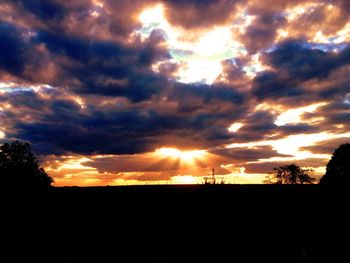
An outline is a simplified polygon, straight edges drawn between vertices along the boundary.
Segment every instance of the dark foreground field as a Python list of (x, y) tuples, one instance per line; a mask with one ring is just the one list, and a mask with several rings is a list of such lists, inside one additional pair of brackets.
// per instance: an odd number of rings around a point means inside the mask
[(259, 185), (255, 186), (223, 185), (210, 186), (202, 185), (192, 186), (145, 186), (86, 188), (56, 188), (46, 193), (1, 193), (2, 210), (1, 243), (1, 262), (170, 262), (340, 262), (349, 262), (349, 215), (349, 204), (346, 200), (347, 193), (322, 189), (318, 185), (304, 186), (287, 186)]

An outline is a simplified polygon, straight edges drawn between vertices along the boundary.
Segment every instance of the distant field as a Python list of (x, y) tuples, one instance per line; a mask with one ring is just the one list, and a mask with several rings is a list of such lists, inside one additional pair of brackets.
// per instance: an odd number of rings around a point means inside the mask
[[(27, 258), (36, 258), (51, 259), (47, 262), (74, 262), (88, 260), (99, 262), (199, 262), (206, 260), (213, 262), (317, 262), (326, 259), (330, 262), (341, 262), (336, 259), (345, 254), (345, 244), (338, 239), (344, 234), (347, 226), (344, 194), (327, 191), (318, 185), (285, 186), (267, 185), (194, 185), (149, 186), (97, 187), (85, 188), (74, 187), (56, 188), (47, 193), (13, 197), (14, 194), (7, 194), (4, 200), (8, 234), (2, 237), (7, 240), (5, 252), (23, 250)], [(14, 259), (24, 254), (11, 253)]]

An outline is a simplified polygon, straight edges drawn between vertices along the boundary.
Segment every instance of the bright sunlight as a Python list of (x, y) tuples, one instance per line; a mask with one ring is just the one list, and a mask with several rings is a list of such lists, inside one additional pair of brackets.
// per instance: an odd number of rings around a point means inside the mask
[(184, 151), (174, 148), (161, 148), (156, 150), (156, 152), (159, 156), (167, 158), (171, 158), (182, 161), (180, 162), (188, 165), (193, 163), (197, 160), (205, 158), (206, 152), (205, 150), (194, 150)]

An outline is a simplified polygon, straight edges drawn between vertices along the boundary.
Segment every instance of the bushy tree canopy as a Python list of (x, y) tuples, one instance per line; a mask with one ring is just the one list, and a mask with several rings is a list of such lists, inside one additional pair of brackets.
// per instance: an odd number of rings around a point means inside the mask
[(39, 166), (39, 162), (32, 152), (29, 144), (16, 141), (10, 144), (6, 143), (0, 146), (0, 186), (4, 188), (46, 188), (50, 187), (54, 180), (49, 176), (47, 174), (43, 168)]
[(350, 182), (350, 144), (346, 143), (339, 146), (334, 152), (329, 162), (328, 162), (325, 175), (320, 179), (320, 184), (327, 185), (348, 185)]
[(286, 165), (272, 168), (274, 169), (274, 174), (271, 175), (266, 177), (266, 179), (263, 183), (270, 184), (312, 184), (315, 180), (315, 178), (312, 178), (310, 174), (313, 171), (310, 169), (303, 169), (298, 166), (294, 164), (289, 164), (291, 165)]

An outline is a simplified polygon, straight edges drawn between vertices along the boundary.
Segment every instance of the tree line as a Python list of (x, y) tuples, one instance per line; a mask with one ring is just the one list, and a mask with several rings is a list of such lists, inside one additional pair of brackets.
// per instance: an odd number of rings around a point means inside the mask
[[(11, 143), (6, 143), (0, 146), (0, 188), (31, 188), (46, 189), (52, 186), (54, 180), (45, 172), (44, 168), (40, 166), (40, 162), (35, 156), (31, 149), (29, 143), (16, 141)], [(327, 165), (325, 175), (320, 179), (319, 183), (323, 185), (335, 186), (348, 184), (350, 179), (350, 144), (346, 143), (339, 146), (334, 152)], [(295, 164), (273, 167), (273, 173), (267, 176), (263, 182), (266, 184), (313, 184), (317, 181), (312, 175), (312, 169), (304, 169)]]
[[(326, 172), (324, 176), (320, 179), (319, 183), (322, 185), (336, 186), (345, 185), (349, 184), (350, 176), (350, 144), (346, 143), (339, 146), (334, 152), (326, 167)], [(279, 166), (273, 168), (274, 173), (265, 177), (264, 184), (311, 184), (315, 183), (316, 179), (312, 175), (313, 169), (304, 169), (295, 164), (290, 164), (288, 165)]]

